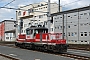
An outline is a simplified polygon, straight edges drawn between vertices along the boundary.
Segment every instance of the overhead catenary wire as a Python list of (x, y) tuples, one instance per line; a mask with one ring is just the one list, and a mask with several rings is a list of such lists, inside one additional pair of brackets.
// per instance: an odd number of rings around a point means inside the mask
[[(3, 7), (5, 6), (1, 7), (0, 8), (3, 8), (16, 10), (23, 10), (24, 12), (24, 9), (13, 8)], [(63, 7), (69, 4), (75, 3), (79, 1), (82, 1), (80, 0), (76, 0), (76, 1), (63, 5), (61, 6)], [(59, 8), (57, 7), (53, 7), (52, 9)], [(7, 5), (13, 2), (11, 0), (11, 2), (7, 4)], [(39, 12), (41, 11), (37, 11), (35, 12)], [(25, 11), (27, 11), (26, 9)], [(13, 0), (13, 1), (14, 1), (15, 0)]]
[(12, 1), (8, 3), (3, 6), (4, 7), (10, 4), (16, 0), (12, 0)]
[(83, 0), (77, 0), (63, 5), (61, 6), (64, 6), (75, 3)]
[(17, 9), (13, 8), (4, 7), (10, 4), (16, 0), (12, 0), (12, 1), (6, 4), (2, 7), (0, 7), (1, 8), (11, 9), (15, 9), (15, 10)]

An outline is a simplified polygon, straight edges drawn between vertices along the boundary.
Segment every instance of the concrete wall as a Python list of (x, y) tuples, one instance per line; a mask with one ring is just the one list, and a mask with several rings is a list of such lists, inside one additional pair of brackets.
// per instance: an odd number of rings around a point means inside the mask
[[(90, 25), (90, 10), (85, 10), (83, 11), (75, 12), (64, 14), (64, 27), (65, 25), (64, 31), (65, 29), (64, 34), (65, 32), (65, 38), (66, 38), (68, 43), (73, 44), (89, 44), (90, 42), (90, 27), (89, 29)], [(53, 21), (54, 26), (53, 24), (54, 30), (54, 32), (58, 32), (62, 33), (62, 26), (61, 28), (62, 24), (62, 14), (60, 15), (54, 16), (53, 19), (54, 23)]]
[(16, 21), (7, 20), (5, 20), (1, 22), (0, 25), (0, 40), (5, 41), (15, 41), (15, 26), (14, 28), (15, 23), (14, 22)]
[(5, 21), (5, 31), (15, 30), (13, 29), (15, 29), (14, 25), (15, 25), (14, 21)]

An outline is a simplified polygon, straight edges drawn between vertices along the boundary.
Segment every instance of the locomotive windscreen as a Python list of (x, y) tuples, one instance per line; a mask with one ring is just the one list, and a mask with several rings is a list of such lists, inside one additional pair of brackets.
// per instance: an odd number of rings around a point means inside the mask
[(35, 31), (37, 33), (48, 33), (48, 29), (46, 28), (36, 28)]
[(27, 29), (26, 32), (27, 35), (29, 35), (33, 33), (33, 30), (31, 29)]
[(48, 33), (48, 29), (44, 27), (34, 27), (30, 28), (27, 28), (26, 31), (27, 36), (28, 35), (35, 34), (44, 33)]

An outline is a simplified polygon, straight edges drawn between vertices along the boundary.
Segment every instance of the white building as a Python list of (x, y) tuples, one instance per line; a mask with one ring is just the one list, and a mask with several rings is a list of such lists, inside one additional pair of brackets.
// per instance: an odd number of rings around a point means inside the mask
[[(53, 24), (52, 31), (54, 32), (58, 32), (62, 33), (63, 27), (63, 17), (64, 19), (64, 35), (66, 36), (64, 36), (69, 44), (90, 44), (90, 6), (86, 6), (88, 7), (84, 7), (70, 10), (61, 12), (60, 13), (56, 13), (52, 14), (53, 18)], [(64, 14), (64, 18), (63, 16)]]
[[(26, 6), (20, 7), (18, 8), (21, 10), (17, 10), (17, 14), (18, 28), (18, 33), (22, 32), (20, 33), (25, 34), (26, 27), (27, 28), (31, 26), (29, 25), (36, 25), (37, 26), (39, 24), (44, 25), (44, 22), (48, 23), (47, 22), (48, 18), (47, 20), (47, 13), (45, 12), (48, 12), (48, 3), (46, 2), (41, 2), (39, 3), (31, 4)], [(50, 7), (51, 5), (50, 9), (51, 11), (50, 12), (51, 14), (59, 12), (58, 11), (58, 4), (56, 3), (50, 3)], [(20, 22), (23, 22), (21, 30), (20, 29), (20, 25), (21, 27)], [(59, 8), (62, 9), (60, 11), (63, 9)], [(25, 10), (26, 10), (26, 11), (25, 12)], [(51, 25), (51, 24), (50, 23), (50, 25)]]
[(15, 41), (15, 27), (14, 26), (16, 21), (12, 20), (5, 20), (1, 22), (0, 23), (0, 40), (3, 41)]

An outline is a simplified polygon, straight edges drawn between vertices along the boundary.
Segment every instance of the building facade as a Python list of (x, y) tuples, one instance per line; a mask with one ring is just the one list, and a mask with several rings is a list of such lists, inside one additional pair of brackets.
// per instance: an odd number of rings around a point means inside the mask
[(4, 32), (5, 28), (4, 30), (5, 25), (4, 22), (0, 22), (0, 40), (2, 41), (3, 40), (5, 35), (4, 36)]
[(53, 23), (52, 32), (58, 32), (62, 33), (63, 27), (63, 21), (64, 23), (64, 38), (68, 39), (67, 40), (67, 43), (72, 44), (90, 44), (90, 6), (86, 6), (88, 7), (84, 7), (70, 10), (61, 12), (59, 13), (52, 14), (53, 19)]
[(1, 22), (0, 23), (0, 41), (15, 41), (15, 29), (14, 24), (15, 26), (15, 21), (11, 20), (5, 20)]
[[(26, 28), (30, 27), (32, 25), (36, 26), (40, 24), (40, 25), (44, 25), (46, 21), (46, 24), (48, 19), (47, 17), (48, 7), (48, 3), (46, 2), (42, 2), (38, 3), (32, 4), (25, 6), (19, 8), (22, 10), (17, 10), (17, 14), (18, 28), (18, 35), (20, 32), (20, 30), (22, 34), (26, 34), (25, 33)], [(50, 11), (51, 14), (59, 12), (58, 11), (58, 4), (56, 3), (50, 3), (51, 8), (50, 6), (51, 13)], [(24, 28), (19, 28), (21, 27), (20, 23), (23, 22), (22, 27)], [(61, 10), (62, 10), (62, 9), (61, 8)], [(26, 11), (25, 12), (25, 10), (26, 10)], [(50, 23), (50, 25), (51, 25), (51, 24)]]

